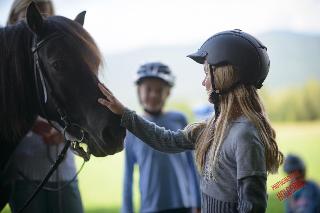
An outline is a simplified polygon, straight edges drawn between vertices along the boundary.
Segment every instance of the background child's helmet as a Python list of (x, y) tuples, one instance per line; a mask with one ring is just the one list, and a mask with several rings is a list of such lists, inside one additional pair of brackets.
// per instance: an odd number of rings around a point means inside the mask
[(172, 73), (172, 72), (168, 66), (162, 63), (158, 62), (150, 62), (152, 63), (147, 63), (140, 66), (137, 72), (137, 76), (135, 82), (137, 85), (141, 83), (141, 81), (147, 78), (154, 78), (162, 80), (166, 83), (171, 87), (174, 86), (175, 78), (175, 77)]
[(269, 70), (270, 62), (267, 52), (267, 48), (257, 39), (249, 34), (237, 29), (236, 30), (224, 31), (216, 34), (209, 38), (200, 48), (197, 52), (187, 56), (199, 63), (203, 64), (207, 59), (207, 63), (214, 66), (228, 65), (233, 65), (235, 69), (239, 72), (240, 83), (248, 85), (253, 85), (258, 88), (261, 88)]

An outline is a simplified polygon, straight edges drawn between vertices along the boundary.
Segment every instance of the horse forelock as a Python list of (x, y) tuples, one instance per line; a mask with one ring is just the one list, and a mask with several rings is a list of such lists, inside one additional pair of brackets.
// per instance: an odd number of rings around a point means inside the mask
[(97, 75), (99, 71), (100, 66), (102, 66), (102, 59), (100, 51), (94, 40), (91, 36), (81, 25), (76, 22), (61, 16), (52, 16), (47, 19), (48, 24), (52, 27), (57, 29), (61, 33), (62, 33), (68, 36), (64, 37), (71, 43), (75, 42), (77, 48), (74, 49), (75, 54), (80, 54), (82, 59), (90, 69), (90, 71)]

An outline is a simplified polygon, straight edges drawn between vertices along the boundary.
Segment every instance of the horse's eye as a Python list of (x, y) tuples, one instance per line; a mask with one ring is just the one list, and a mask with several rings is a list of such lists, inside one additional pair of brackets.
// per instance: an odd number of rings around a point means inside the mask
[(61, 61), (56, 61), (51, 64), (51, 65), (54, 69), (58, 71), (62, 69), (62, 65)]

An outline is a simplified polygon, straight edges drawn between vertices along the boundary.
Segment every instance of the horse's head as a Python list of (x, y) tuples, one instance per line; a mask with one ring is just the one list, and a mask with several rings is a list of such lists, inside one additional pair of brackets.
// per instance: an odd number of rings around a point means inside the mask
[(44, 111), (39, 113), (51, 120), (58, 122), (60, 126), (65, 127), (66, 123), (61, 120), (61, 116), (67, 118), (64, 120), (71, 124), (70, 128), (67, 128), (67, 133), (76, 138), (82, 138), (84, 135), (84, 141), (88, 146), (91, 153), (96, 156), (104, 156), (115, 153), (122, 150), (125, 133), (125, 129), (120, 127), (120, 118), (97, 103), (98, 97), (102, 95), (97, 87), (98, 81), (97, 75), (101, 60), (100, 53), (92, 38), (82, 26), (85, 13), (80, 13), (74, 21), (68, 19), (63, 17), (56, 16), (43, 19), (33, 3), (27, 8), (27, 24), (34, 34), (34, 38), (33, 50), (35, 61), (36, 77), (36, 81), (39, 85), (38, 89), (42, 104)]

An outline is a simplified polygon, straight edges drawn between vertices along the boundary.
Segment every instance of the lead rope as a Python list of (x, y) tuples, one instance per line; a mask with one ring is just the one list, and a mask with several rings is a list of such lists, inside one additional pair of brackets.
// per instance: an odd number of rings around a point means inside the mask
[[(26, 202), (23, 206), (18, 212), (19, 213), (23, 212), (29, 205), (34, 198), (39, 192), (44, 185), (46, 184), (53, 173), (58, 167), (63, 160), (67, 151), (71, 144), (71, 141), (65, 138), (65, 145), (62, 150), (57, 159), (55, 162), (54, 166), (53, 164), (52, 166), (47, 174), (40, 184), (39, 184), (37, 188), (33, 193), (32, 195)], [(65, 131), (66, 127), (64, 130)]]
[[(61, 190), (57, 191), (58, 201), (58, 213), (62, 213), (62, 202), (61, 191), (59, 191)], [(57, 190), (59, 187), (60, 189), (60, 176), (59, 167), (57, 167), (56, 172)], [(58, 148), (58, 145), (56, 145), (56, 155), (57, 157), (59, 152)], [(67, 155), (67, 152), (66, 153)]]

